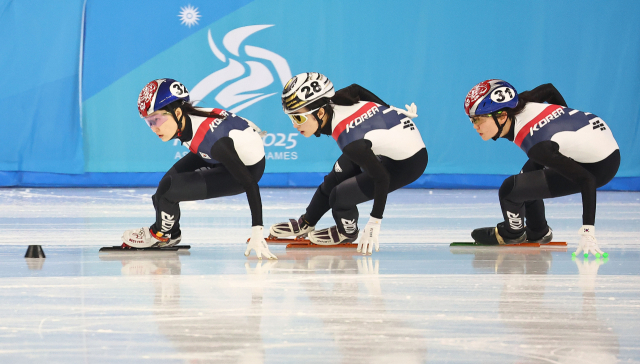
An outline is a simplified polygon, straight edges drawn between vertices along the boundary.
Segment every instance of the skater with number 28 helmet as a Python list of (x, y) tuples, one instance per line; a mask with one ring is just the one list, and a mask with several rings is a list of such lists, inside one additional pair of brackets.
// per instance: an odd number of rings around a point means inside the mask
[(499, 189), (499, 198), (504, 219), (494, 227), (475, 229), (471, 235), (478, 244), (514, 244), (527, 242), (550, 243), (553, 233), (546, 220), (543, 199), (581, 193), (583, 209), (583, 226), (579, 229), (580, 243), (576, 253), (604, 254), (597, 245), (595, 233), (596, 189), (608, 183), (616, 174), (620, 163), (620, 154), (618, 146), (608, 125), (596, 115), (569, 108), (562, 96), (552, 84), (544, 84), (532, 90), (518, 94), (513, 86), (502, 80), (493, 79), (481, 82), (472, 88), (465, 98), (464, 108), (474, 127), (483, 140), (505, 138), (512, 141), (524, 151), (529, 158), (518, 175), (509, 176)]
[[(407, 106), (407, 110), (398, 109), (387, 104), (371, 92), (355, 84), (335, 92), (331, 81), (322, 74), (311, 72), (297, 75), (287, 82), (282, 93), (282, 104), (284, 112), (290, 117), (294, 127), (305, 137), (329, 135), (337, 142), (342, 154), (315, 193), (305, 212), (300, 218), (273, 225), (270, 230), (271, 235), (280, 238), (307, 235), (312, 244), (333, 245), (354, 242), (359, 236), (357, 204), (373, 199), (373, 207), (357, 248), (362, 254), (371, 254), (374, 246), (377, 252), (379, 248), (378, 236), (388, 193), (407, 185), (423, 174), (428, 161), (427, 150), (420, 134), (412, 119), (418, 116), (415, 104)], [(316, 223), (331, 208), (336, 225), (322, 230), (315, 230)]]
[(252, 216), (252, 234), (244, 255), (254, 249), (259, 259), (263, 255), (271, 259), (277, 259), (269, 250), (263, 236), (262, 205), (258, 182), (262, 177), (265, 166), (265, 154), (259, 128), (250, 121), (224, 110), (218, 109), (196, 108), (190, 103), (188, 89), (175, 79), (156, 79), (148, 83), (141, 92), (138, 99), (138, 112), (155, 134), (164, 142), (177, 138), (191, 151), (176, 163), (162, 178), (152, 199), (156, 212), (156, 221), (151, 226), (125, 231), (122, 237), (123, 244), (134, 248), (167, 247), (174, 246), (181, 242), (180, 215), (179, 202), (200, 200), (246, 193)]

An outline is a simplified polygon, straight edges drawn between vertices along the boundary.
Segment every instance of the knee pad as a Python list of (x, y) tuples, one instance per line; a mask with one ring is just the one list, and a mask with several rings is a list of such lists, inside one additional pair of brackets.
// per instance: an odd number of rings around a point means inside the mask
[(357, 205), (357, 202), (353, 201), (352, 191), (346, 186), (341, 185), (334, 188), (331, 192), (329, 198), (329, 205), (334, 211), (339, 210), (348, 210)]
[(342, 191), (345, 192), (338, 196), (339, 192), (340, 186), (338, 186), (332, 190), (329, 199), (329, 204), (331, 208), (335, 211), (336, 209), (340, 210), (341, 209), (348, 209), (352, 206), (355, 206), (350, 199), (348, 195), (347, 191)]
[(515, 185), (515, 176), (510, 176), (504, 180), (500, 188), (499, 189), (499, 198), (500, 200), (504, 199), (510, 194), (513, 189)]
[(157, 201), (164, 200), (165, 203), (177, 203), (181, 201), (185, 200), (185, 194), (189, 194), (191, 190), (183, 188), (184, 182), (181, 178), (183, 177), (179, 175), (172, 176), (165, 176), (160, 182), (157, 189), (156, 194), (152, 197)]

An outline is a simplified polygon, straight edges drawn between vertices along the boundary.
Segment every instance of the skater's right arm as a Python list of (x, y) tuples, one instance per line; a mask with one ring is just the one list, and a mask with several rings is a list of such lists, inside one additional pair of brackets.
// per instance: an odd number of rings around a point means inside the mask
[(220, 161), (227, 169), (230, 173), (242, 186), (246, 193), (250, 208), (252, 217), (252, 226), (263, 226), (261, 197), (257, 181), (255, 181), (245, 164), (241, 160), (235, 148), (233, 140), (229, 137), (224, 137), (217, 140), (211, 148), (210, 155), (213, 159)]
[(549, 140), (540, 142), (536, 144), (529, 150), (528, 155), (531, 160), (557, 172), (568, 180), (580, 186), (582, 196), (583, 212), (583, 225), (594, 225), (595, 221), (596, 205), (596, 188), (597, 188), (595, 176), (574, 160), (565, 156), (559, 152), (559, 145), (555, 142)]
[(547, 83), (539, 86), (529, 91), (525, 91), (520, 93), (521, 97), (527, 101), (541, 103), (548, 102), (546, 103), (567, 107), (566, 102), (563, 97), (557, 89), (551, 83)]
[(371, 141), (366, 139), (360, 139), (350, 143), (343, 148), (343, 154), (352, 161), (363, 169), (374, 181), (374, 198), (373, 207), (370, 215), (375, 218), (381, 219), (385, 208), (390, 181), (389, 173), (379, 160), (371, 149), (372, 145)]

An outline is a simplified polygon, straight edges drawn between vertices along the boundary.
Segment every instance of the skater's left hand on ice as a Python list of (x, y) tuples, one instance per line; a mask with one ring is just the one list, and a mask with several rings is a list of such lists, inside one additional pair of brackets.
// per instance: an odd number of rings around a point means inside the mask
[(381, 219), (370, 217), (369, 221), (365, 227), (359, 241), (358, 245), (357, 252), (362, 252), (363, 255), (369, 254), (371, 256), (374, 244), (376, 251), (379, 251), (379, 244), (378, 237), (381, 223)]
[(247, 244), (247, 248), (244, 255), (248, 257), (252, 249), (255, 250), (257, 257), (261, 260), (263, 254), (269, 259), (277, 259), (277, 257), (269, 251), (266, 241), (263, 236), (263, 226), (253, 226), (251, 238)]
[(591, 254), (595, 255), (597, 254), (601, 255), (605, 253), (598, 247), (597, 241), (595, 237), (595, 227), (592, 225), (583, 225), (579, 231), (581, 238), (579, 246), (575, 253), (577, 255), (584, 251), (585, 254)]

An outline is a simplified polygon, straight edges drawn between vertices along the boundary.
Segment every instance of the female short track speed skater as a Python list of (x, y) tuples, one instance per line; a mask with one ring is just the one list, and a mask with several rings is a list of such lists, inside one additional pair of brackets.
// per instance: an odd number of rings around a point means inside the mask
[[(358, 245), (358, 252), (371, 254), (373, 247), (379, 251), (378, 236), (388, 193), (407, 185), (422, 175), (427, 165), (428, 155), (424, 142), (412, 119), (418, 116), (415, 104), (407, 106), (407, 110), (397, 109), (387, 104), (371, 92), (355, 84), (335, 92), (332, 82), (322, 74), (311, 72), (297, 75), (287, 82), (282, 93), (283, 110), (291, 119), (295, 128), (305, 137), (325, 135), (333, 136), (343, 153), (334, 164), (333, 169), (319, 186), (305, 212), (300, 218), (273, 225), (270, 230), (271, 235), (279, 238), (307, 235), (312, 243), (320, 245), (332, 245), (356, 241), (359, 232), (357, 204), (373, 199), (373, 208)], [(315, 224), (331, 208), (336, 225), (322, 230), (315, 230)]]
[(596, 189), (608, 183), (616, 174), (620, 163), (619, 148), (608, 125), (599, 117), (590, 113), (568, 108), (564, 99), (552, 84), (544, 84), (532, 90), (518, 94), (513, 86), (504, 81), (495, 79), (482, 82), (472, 88), (465, 98), (465, 110), (475, 129), (484, 140), (506, 138), (520, 147), (529, 158), (518, 175), (508, 177), (499, 189), (499, 197), (504, 219), (494, 227), (476, 229), (471, 233), (474, 240), (481, 244), (512, 244), (526, 242), (538, 242), (544, 244), (551, 241), (552, 231), (546, 220), (543, 199), (569, 195), (580, 192), (582, 196), (583, 212), (583, 225), (579, 231), (581, 238), (577, 252), (601, 254), (595, 235)]
[(246, 192), (252, 216), (252, 231), (245, 255), (253, 249), (259, 258), (264, 255), (270, 259), (277, 259), (269, 250), (263, 237), (262, 205), (258, 182), (262, 177), (265, 166), (265, 153), (259, 130), (253, 123), (232, 113), (219, 109), (194, 108), (189, 101), (189, 93), (184, 85), (174, 79), (158, 79), (150, 82), (143, 88), (138, 99), (139, 114), (158, 137), (164, 142), (177, 138), (191, 151), (176, 163), (162, 178), (152, 199), (156, 212), (156, 221), (151, 226), (125, 231), (122, 237), (123, 244), (136, 248), (157, 247), (170, 247), (178, 244), (181, 239), (179, 202), (200, 200), (240, 194)]

